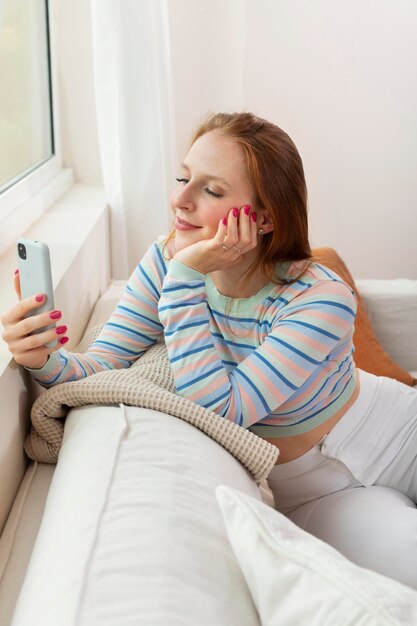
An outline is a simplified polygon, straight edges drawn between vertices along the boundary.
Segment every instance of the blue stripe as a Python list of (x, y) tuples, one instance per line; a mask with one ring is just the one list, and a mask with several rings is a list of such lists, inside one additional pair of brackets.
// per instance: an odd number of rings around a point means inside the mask
[(294, 324), (306, 327), (324, 335), (328, 337), (337, 341), (339, 341), (341, 338), (329, 332), (308, 323), (295, 320), (289, 320), (291, 319), (287, 320), (283, 320), (279, 323), (282, 324)]
[(154, 246), (156, 250), (157, 254), (159, 258), (160, 264), (162, 268), (164, 276), (166, 275), (167, 271), (166, 264), (164, 260), (160, 250), (156, 242), (155, 242)]
[(323, 272), (325, 274), (333, 281), (337, 281), (338, 280), (327, 271), (325, 266), (324, 266), (320, 263), (316, 263), (316, 264)]
[[(329, 383), (331, 378), (337, 375), (340, 371), (343, 365), (349, 360), (350, 356), (349, 354), (340, 364), (337, 370), (330, 376), (326, 379), (316, 393), (309, 399), (305, 403), (290, 411), (285, 411), (285, 416), (291, 415), (294, 413), (298, 413), (304, 409), (309, 405), (312, 404), (315, 399)], [(333, 393), (335, 388), (339, 384), (340, 380), (339, 380), (327, 396), (327, 397)], [(273, 413), (270, 415), (276, 415), (277, 417), (281, 417), (281, 413)], [(343, 376), (351, 369), (352, 363), (351, 363), (346, 371)], [(319, 376), (322, 373), (318, 371), (316, 372)]]
[(205, 346), (191, 350), (190, 350), (172, 358), (170, 358), (170, 362), (171, 364), (179, 360), (181, 360), (193, 354), (194, 354), (207, 350), (211, 349), (214, 347), (211, 345), (205, 345)]
[(174, 334), (177, 332), (188, 329), (188, 328), (201, 326), (207, 324), (207, 320), (204, 320), (200, 322), (195, 322), (175, 327), (175, 329), (171, 331), (167, 332), (164, 333), (165, 336), (169, 336)]
[[(351, 379), (350, 377), (347, 382), (344, 386), (340, 394), (328, 404), (324, 407), (302, 419), (296, 422), (291, 423), (290, 426), (297, 425), (309, 420), (319, 414), (325, 409), (326, 409), (331, 406), (334, 402), (336, 402), (343, 393), (349, 383), (350, 383)], [(269, 425), (278, 428), (287, 427), (288, 425), (289, 424), (283, 425), (269, 424)], [(259, 426), (262, 426), (262, 423), (258, 423)], [(284, 415), (280, 417), (285, 417), (285, 415)], [(268, 425), (267, 423), (263, 425)]]
[(304, 353), (299, 350), (290, 344), (278, 338), (271, 334), (266, 338), (268, 339), (266, 340), (271, 339), (282, 345), (291, 351), (295, 353), (300, 356), (307, 361), (315, 365), (318, 365), (322, 362), (316, 360)]
[(266, 300), (270, 301), (271, 303), (275, 303), (278, 301), (282, 302), (284, 305), (288, 304), (289, 301), (284, 298), (280, 296), (274, 298), (271, 296), (267, 296)]
[(110, 342), (100, 340), (95, 342), (95, 345), (104, 345), (109, 346), (116, 349), (116, 354), (113, 355), (114, 356), (118, 357), (119, 355), (117, 354), (120, 350), (128, 353), (132, 355), (138, 355), (138, 351), (132, 351), (126, 348), (121, 346), (118, 344), (114, 344)]
[(225, 365), (230, 365), (237, 368), (238, 364), (237, 362), (224, 360), (222, 358), (222, 363)]
[(303, 281), (300, 279), (299, 279), (294, 282), (298, 283), (308, 288), (312, 287), (312, 284), (311, 283), (307, 283)]
[(273, 371), (277, 377), (281, 379), (287, 386), (293, 390), (297, 390), (299, 388), (292, 383), (284, 376), (272, 365), (261, 355), (257, 352), (253, 352), (254, 356), (256, 357), (267, 365), (267, 367)]
[[(349, 307), (340, 303), (334, 301), (324, 300), (321, 300), (317, 301), (309, 301), (307, 306), (316, 305), (320, 306), (324, 304), (331, 306), (337, 307), (347, 311), (348, 312), (354, 317), (355, 317), (355, 312)], [(299, 306), (305, 307), (305, 303)]]
[(339, 303), (332, 301), (322, 300), (321, 303), (323, 304), (327, 304), (331, 306), (337, 307), (347, 311), (348, 312), (354, 317), (355, 317), (355, 312), (349, 307), (340, 303)]
[(117, 307), (116, 312), (118, 308), (119, 309), (123, 310), (135, 316), (155, 325), (160, 329), (162, 330), (163, 326), (159, 321), (156, 321), (141, 314), (125, 306), (119, 304)]
[(208, 377), (218, 371), (222, 370), (224, 369), (220, 366), (216, 368), (184, 384), (178, 387), (177, 388), (177, 392), (178, 392)]
[[(347, 375), (351, 370), (353, 366), (353, 362), (352, 361), (349, 365), (349, 366), (345, 372), (344, 371), (343, 377)], [(332, 389), (331, 392), (332, 395), (338, 386), (339, 385), (342, 378), (340, 378), (335, 384)]]
[(161, 306), (163, 307), (159, 307), (159, 311), (169, 310), (172, 309), (188, 307), (193, 306), (193, 304), (201, 304), (199, 303), (193, 303), (188, 301), (188, 302), (176, 304)]
[(162, 293), (175, 292), (173, 291), (186, 290), (195, 289), (203, 287), (205, 287), (205, 282), (201, 282), (196, 284), (188, 283), (186, 284), (182, 283), (181, 285), (173, 287), (169, 287), (163, 288)]
[(59, 356), (64, 362), (64, 366), (60, 372), (50, 381), (47, 384), (49, 385), (55, 383), (56, 379), (57, 381), (58, 379), (62, 373), (63, 369), (67, 366), (68, 362), (68, 359), (63, 355), (61, 351), (59, 351)]
[(229, 394), (230, 396), (230, 390), (226, 390), (224, 393), (213, 400), (206, 404), (204, 404), (205, 408), (209, 409), (208, 408), (213, 405), (227, 397)]
[(144, 270), (140, 264), (138, 267), (139, 270), (145, 278), (146, 280), (149, 284), (157, 297), (158, 299), (160, 296), (160, 294), (156, 287), (152, 281)]
[(89, 376), (88, 375), (85, 369), (80, 361), (74, 353), (73, 354), (74, 360), (76, 361), (84, 373), (85, 377)]
[(134, 335), (136, 335), (144, 339), (149, 342), (150, 342), (154, 341), (147, 335), (145, 335), (139, 332), (118, 324), (112, 322), (108, 322), (105, 327), (112, 327), (119, 328), (126, 332), (126, 333), (130, 333)]
[(223, 342), (229, 345), (235, 346), (236, 347), (245, 348), (253, 350), (255, 345), (251, 344), (246, 344), (230, 341), (232, 340), (226, 340), (221, 333), (217, 333), (213, 332), (212, 335), (213, 337), (217, 337), (224, 340), (223, 341)]
[(235, 317), (230, 315), (226, 315), (210, 307), (211, 312), (219, 317), (227, 319), (229, 321), (247, 322), (254, 323), (258, 323), (258, 320), (254, 318), (245, 318)]
[(236, 373), (243, 377), (252, 388), (261, 401), (264, 408), (267, 414), (270, 412), (270, 408), (267, 404), (266, 401), (255, 385), (252, 382), (241, 370), (237, 369), (233, 372), (233, 376)]

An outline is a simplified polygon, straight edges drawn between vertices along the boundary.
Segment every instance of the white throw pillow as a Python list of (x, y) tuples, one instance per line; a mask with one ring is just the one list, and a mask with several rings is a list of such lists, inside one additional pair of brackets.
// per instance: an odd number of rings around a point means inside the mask
[(223, 514), (230, 542), (251, 592), (263, 626), (372, 626), (417, 625), (417, 594), (414, 590), (381, 575), (355, 565), (330, 546), (302, 530), (282, 514), (238, 490), (223, 485), (216, 488), (216, 496)]

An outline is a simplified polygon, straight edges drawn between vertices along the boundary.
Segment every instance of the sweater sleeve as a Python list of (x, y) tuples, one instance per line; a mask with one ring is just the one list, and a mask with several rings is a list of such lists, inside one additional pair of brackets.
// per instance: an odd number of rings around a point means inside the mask
[(45, 366), (40, 369), (27, 368), (35, 380), (46, 388), (60, 383), (78, 380), (102, 370), (127, 368), (164, 334), (158, 315), (158, 303), (162, 284), (166, 271), (166, 266), (156, 241), (149, 249), (139, 264), (135, 269), (125, 287), (124, 292), (113, 313), (88, 351), (84, 353), (73, 353), (61, 348), (51, 354)]
[(216, 350), (210, 331), (210, 321), (204, 275), (173, 259), (164, 281), (159, 307), (159, 315), (164, 328), (165, 339), (178, 393), (246, 428), (265, 418), (289, 399), (312, 375), (330, 355), (346, 348), (350, 349), (356, 312), (356, 299), (351, 289), (342, 281), (319, 281), (286, 305), (272, 325), (271, 330), (262, 344), (231, 371), (226, 370)]

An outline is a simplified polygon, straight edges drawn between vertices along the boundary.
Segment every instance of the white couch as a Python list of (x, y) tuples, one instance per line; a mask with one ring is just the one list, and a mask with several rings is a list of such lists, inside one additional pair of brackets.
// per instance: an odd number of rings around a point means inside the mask
[[(273, 504), (266, 484), (257, 485), (245, 469), (227, 451), (194, 427), (169, 415), (139, 408), (90, 406), (71, 410), (67, 418), (63, 445), (57, 466), (30, 462), (0, 540), (0, 626), (67, 625), (121, 624), (216, 626), (220, 624), (231, 626), (260, 625), (261, 612), (254, 589), (225, 527), (226, 504), (221, 510), (215, 494), (217, 486), (224, 485), (232, 490), (227, 494), (243, 494), (248, 502)], [(409, 371), (417, 372), (417, 281), (378, 281), (358, 280), (357, 284), (379, 340), (395, 360)], [(114, 283), (96, 305), (89, 322), (89, 327), (106, 319), (122, 291), (122, 283)], [(299, 623), (285, 620), (282, 614), (282, 624)]]

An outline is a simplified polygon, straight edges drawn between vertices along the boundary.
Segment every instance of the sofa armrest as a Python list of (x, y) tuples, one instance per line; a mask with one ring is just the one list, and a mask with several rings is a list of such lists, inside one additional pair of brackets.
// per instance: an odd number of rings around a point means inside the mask
[(356, 279), (355, 284), (363, 300), (364, 306), (376, 335), (383, 348), (392, 358), (396, 362), (409, 372), (417, 372), (417, 280), (405, 279), (392, 279), (388, 280), (374, 279)]

